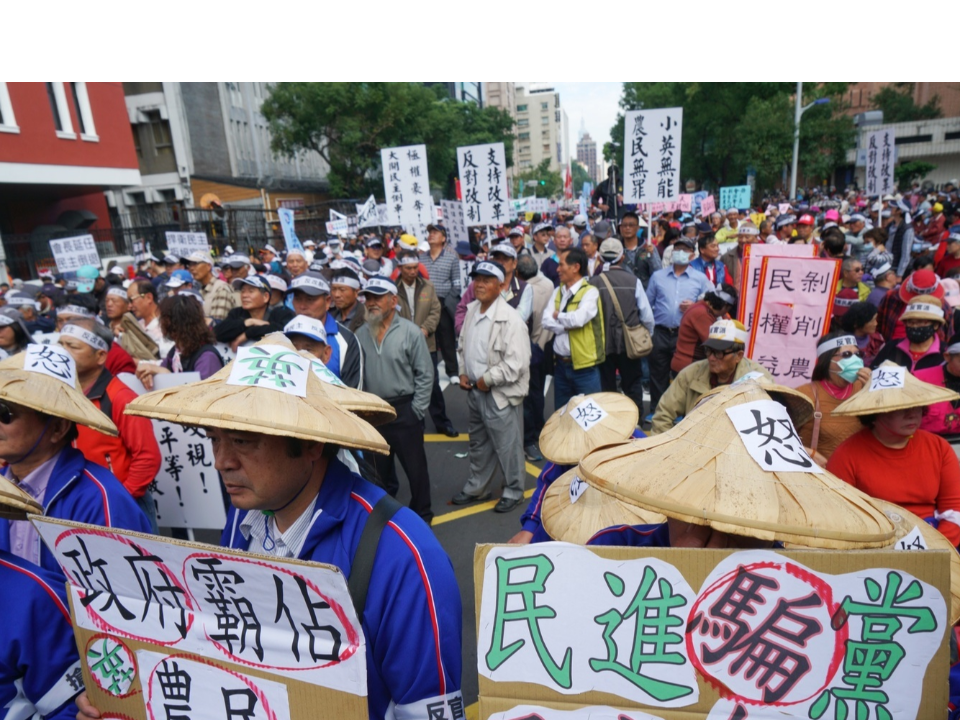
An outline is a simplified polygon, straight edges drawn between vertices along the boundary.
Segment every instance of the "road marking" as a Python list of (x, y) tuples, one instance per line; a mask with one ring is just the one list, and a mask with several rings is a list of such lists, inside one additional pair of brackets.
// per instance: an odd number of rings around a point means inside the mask
[(469, 435), (466, 433), (460, 433), (460, 436), (452, 438), (442, 434), (424, 434), (424, 442), (469, 442)]
[(525, 468), (528, 474), (532, 475), (534, 478), (538, 478), (540, 474), (541, 470), (530, 462), (525, 462)]
[[(439, 515), (434, 517), (430, 526), (435, 526), (492, 509), (499, 500), (491, 500), (486, 502), (474, 505)], [(528, 462), (525, 465), (526, 472), (535, 477), (539, 477), (540, 469)], [(524, 499), (530, 499), (536, 488), (527, 489), (524, 494)]]

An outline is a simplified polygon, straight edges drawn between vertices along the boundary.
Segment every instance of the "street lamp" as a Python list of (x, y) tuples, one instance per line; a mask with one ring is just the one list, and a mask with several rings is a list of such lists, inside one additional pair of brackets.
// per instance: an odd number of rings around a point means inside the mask
[(800, 123), (803, 113), (815, 105), (819, 105), (826, 104), (830, 102), (829, 98), (820, 98), (806, 105), (801, 107), (802, 97), (802, 82), (797, 82), (795, 113), (794, 137), (790, 189), (790, 198), (791, 202), (795, 199), (796, 193), (797, 170), (798, 162), (800, 130)]

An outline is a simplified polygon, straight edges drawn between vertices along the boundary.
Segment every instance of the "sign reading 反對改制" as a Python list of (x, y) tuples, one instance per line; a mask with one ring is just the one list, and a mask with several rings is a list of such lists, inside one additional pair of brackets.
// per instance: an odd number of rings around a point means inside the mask
[[(585, 548), (560, 542), (521, 546), (479, 546), (475, 561), (481, 718), (519, 718), (517, 707), (548, 704), (567, 712), (590, 706), (608, 706), (630, 718), (676, 718), (787, 717), (815, 720), (848, 717), (925, 717), (946, 703), (949, 553), (886, 551), (861, 552), (744, 550), (734, 551), (625, 548)], [(547, 710), (542, 719), (577, 717)], [(715, 688), (726, 688), (723, 699)]]

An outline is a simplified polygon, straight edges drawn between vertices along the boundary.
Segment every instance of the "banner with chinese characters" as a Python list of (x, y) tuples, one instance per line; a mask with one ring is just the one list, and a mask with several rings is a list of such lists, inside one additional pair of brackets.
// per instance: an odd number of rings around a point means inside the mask
[(463, 201), (463, 214), (466, 227), (485, 225), (495, 226), (507, 223), (509, 219), (509, 199), (507, 185), (504, 143), (492, 143), (457, 148), (458, 165)]
[(721, 187), (719, 194), (720, 207), (725, 212), (730, 209), (750, 209), (751, 189), (751, 185), (744, 185), (740, 186), (735, 186)]
[(753, 322), (753, 314), (760, 282), (761, 264), (763, 257), (787, 257), (810, 258), (816, 257), (817, 249), (815, 245), (800, 244), (778, 245), (759, 243), (744, 244), (741, 262), (740, 285), (738, 289), (739, 297), (737, 318), (749, 331)]
[(475, 558), (480, 720), (650, 720), (731, 719), (737, 720), (937, 717), (947, 702), (949, 553), (932, 551), (865, 551), (861, 552), (623, 548), (586, 548), (561, 542), (520, 546), (478, 546)]
[(308, 720), (322, 707), (329, 717), (367, 718), (365, 644), (342, 572), (333, 566), (255, 555), (211, 546), (33, 516), (31, 521), (64, 570), (84, 681), (90, 700), (105, 716), (153, 720), (172, 717), (218, 720)]
[(304, 250), (303, 246), (296, 234), (295, 227), (295, 211), (288, 208), (278, 207), (277, 212), (285, 242), (287, 250)]
[(74, 273), (82, 266), (91, 265), (100, 270), (101, 264), (93, 236), (88, 234), (69, 238), (51, 239), (49, 244), (59, 273)]
[(403, 227), (422, 241), (426, 236), (425, 227), (433, 221), (433, 205), (430, 193), (426, 145), (409, 146), (381, 149), (381, 153), (385, 195), (388, 212), (388, 221), (386, 225)]
[(447, 236), (448, 244), (455, 248), (459, 242), (469, 241), (469, 236), (466, 228), (464, 216), (463, 203), (455, 200), (441, 200), (441, 207), (443, 214), (443, 224), (447, 232)]
[(764, 257), (761, 264), (760, 280), (746, 355), (765, 367), (777, 383), (792, 387), (797, 387), (811, 381), (816, 358), (816, 344), (818, 339), (828, 332), (841, 261), (833, 259)]
[(865, 188), (868, 196), (884, 195), (888, 193), (893, 193), (895, 189), (894, 173), (895, 157), (895, 131), (891, 128), (868, 133), (866, 143), (867, 147), (865, 172), (866, 178)]
[(167, 254), (180, 258), (188, 257), (193, 252), (210, 253), (210, 248), (207, 236), (204, 232), (179, 232), (167, 231), (165, 234), (167, 245)]
[(678, 200), (681, 193), (680, 170), (683, 108), (666, 108), (662, 109), (626, 111), (625, 124), (623, 179), (623, 203), (630, 204), (664, 202)]
[(362, 205), (355, 205), (357, 212), (357, 225), (359, 229), (377, 226), (379, 223), (377, 204), (374, 196), (370, 195), (367, 201)]

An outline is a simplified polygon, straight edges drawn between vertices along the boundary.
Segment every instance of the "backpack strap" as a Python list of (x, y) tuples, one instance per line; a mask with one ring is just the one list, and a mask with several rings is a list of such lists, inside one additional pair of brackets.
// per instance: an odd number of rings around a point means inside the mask
[(350, 576), (348, 580), (348, 589), (361, 626), (363, 622), (365, 604), (373, 569), (375, 557), (383, 529), (402, 506), (390, 494), (386, 494), (374, 505), (366, 522), (352, 560)]

